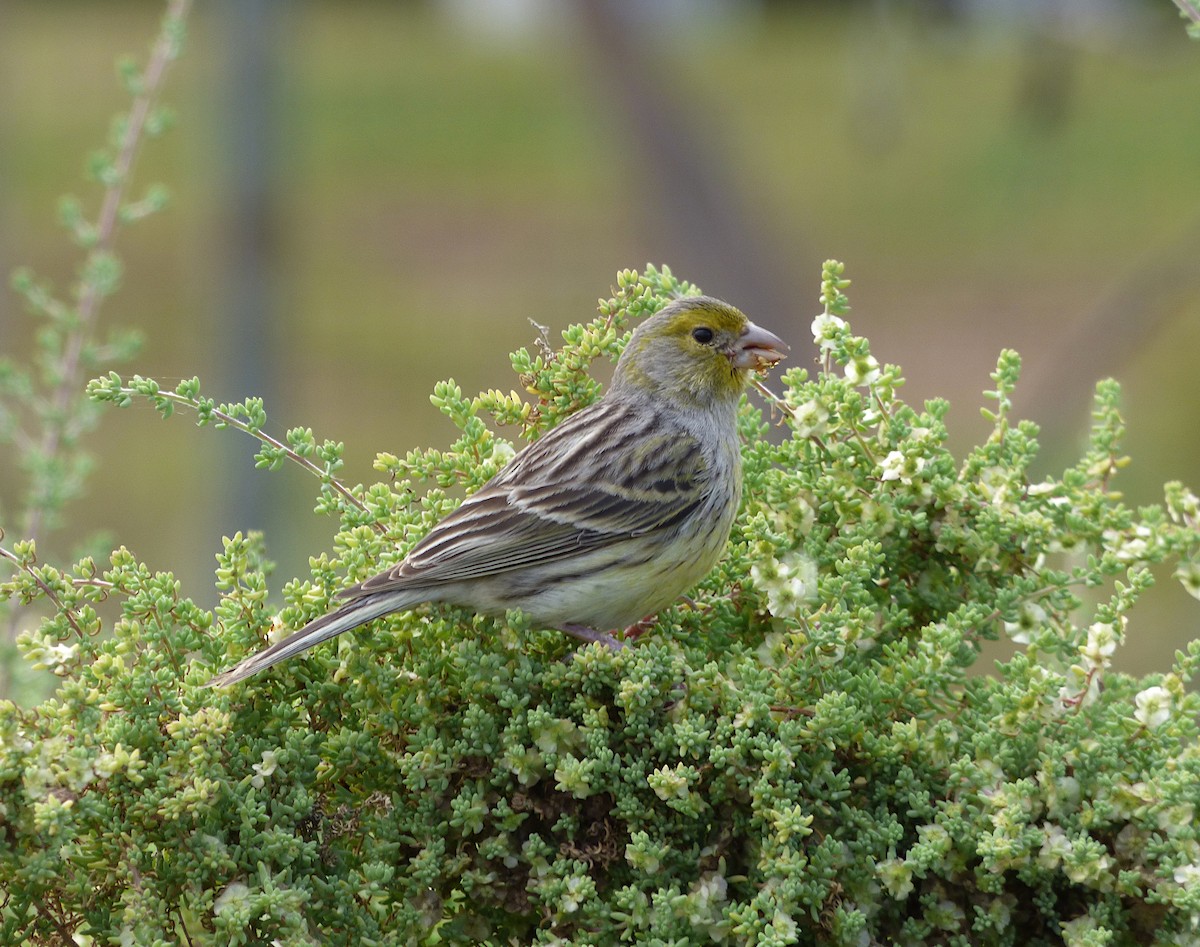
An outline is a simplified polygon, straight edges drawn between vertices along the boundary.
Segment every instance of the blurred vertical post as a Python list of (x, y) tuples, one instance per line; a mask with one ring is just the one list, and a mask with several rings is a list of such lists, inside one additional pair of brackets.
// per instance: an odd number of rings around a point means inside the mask
[(675, 36), (700, 14), (712, 18), (752, 15), (758, 3), (709, 0), (703, 3), (657, 2), (650, 0), (576, 0), (573, 8), (580, 16), (596, 88), (612, 102), (626, 124), (629, 146), (640, 149), (635, 161), (642, 172), (640, 197), (646, 210), (643, 222), (660, 259), (669, 259), (675, 271), (691, 274), (706, 291), (735, 301), (742, 308), (761, 317), (794, 312), (796, 299), (815, 299), (816, 289), (806, 270), (795, 272), (788, 259), (803, 259), (806, 253), (793, 246), (785, 258), (779, 254), (755, 205), (755, 198), (713, 127), (674, 86), (647, 41), (646, 36)]
[[(12, 217), (5, 205), (11, 202), (11, 193), (17, 182), (7, 166), (11, 152), (9, 148), (0, 148), (0, 221), (8, 221)], [(13, 321), (14, 298), (12, 292), (0, 292), (0, 351), (5, 350)], [(10, 235), (10, 226), (0, 224), (0, 260), (11, 261), (15, 256), (7, 251)], [(0, 80), (6, 88), (13, 88), (16, 84), (11, 64), (0, 59)], [(11, 136), (9, 113), (7, 109), (0, 109), (0, 141), (8, 141)], [(0, 0), (0, 35), (3, 35), (8, 17), (8, 5), (4, 0)], [(10, 275), (6, 270), (0, 274), (6, 281)]]
[[(272, 334), (277, 296), (274, 280), (278, 259), (277, 219), (273, 181), (275, 177), (277, 132), (276, 113), (278, 52), (286, 0), (224, 0), (220, 10), (228, 66), (220, 96), (223, 136), (219, 144), (226, 205), (219, 209), (222, 289), (215, 318), (217, 360), (222, 370), (213, 391), (220, 401), (237, 401), (250, 396), (263, 397), (269, 410), (278, 408), (275, 361)], [(224, 438), (222, 464), (226, 480), (221, 491), (221, 511), (215, 522), (222, 535), (269, 528), (271, 518), (269, 483), (246, 462), (246, 445)]]

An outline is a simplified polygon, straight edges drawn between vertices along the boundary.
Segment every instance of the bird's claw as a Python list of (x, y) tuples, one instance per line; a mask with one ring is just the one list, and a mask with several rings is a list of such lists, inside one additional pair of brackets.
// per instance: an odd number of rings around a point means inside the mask
[(562, 626), (564, 632), (586, 643), (597, 643), (602, 644), (614, 651), (624, 648), (624, 643), (616, 638), (611, 633), (599, 631), (584, 626), (574, 625)]

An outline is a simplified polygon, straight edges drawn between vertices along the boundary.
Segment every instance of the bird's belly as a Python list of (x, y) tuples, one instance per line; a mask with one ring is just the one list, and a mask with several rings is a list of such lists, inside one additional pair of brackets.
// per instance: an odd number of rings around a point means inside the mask
[[(523, 601), (519, 608), (537, 622), (548, 627), (575, 625), (606, 631), (624, 628), (667, 607), (708, 574), (719, 559), (728, 536), (729, 523), (715, 518), (699, 518), (670, 538), (648, 544), (645, 539), (625, 542), (572, 559), (512, 576), (500, 594), (509, 601), (515, 591)], [(493, 581), (504, 583), (503, 575)]]

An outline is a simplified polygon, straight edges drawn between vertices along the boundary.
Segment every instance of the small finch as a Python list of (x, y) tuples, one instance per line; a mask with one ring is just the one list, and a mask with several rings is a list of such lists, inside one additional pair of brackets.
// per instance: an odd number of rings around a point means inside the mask
[(612, 632), (659, 612), (705, 576), (720, 559), (739, 505), (742, 476), (735, 413), (752, 371), (771, 367), (783, 358), (787, 345), (732, 306), (707, 296), (680, 298), (643, 322), (633, 333), (619, 361), (608, 393), (522, 450), (504, 469), (441, 521), (396, 566), (341, 593), (344, 603), (286, 638), (210, 680), (210, 686), (229, 686), (332, 637), (382, 616), (427, 602), (450, 603), (492, 615), (518, 608), (542, 627), (559, 629), (583, 640), (621, 647)]

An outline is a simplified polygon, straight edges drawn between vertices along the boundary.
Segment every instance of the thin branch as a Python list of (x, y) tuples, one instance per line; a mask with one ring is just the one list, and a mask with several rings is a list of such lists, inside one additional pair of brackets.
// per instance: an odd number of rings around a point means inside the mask
[(1184, 16), (1192, 20), (1193, 23), (1200, 25), (1200, 5), (1190, 0), (1174, 0), (1175, 4)]
[(34, 581), (48, 600), (52, 603), (57, 611), (64, 616), (80, 639), (84, 638), (85, 634), (78, 623), (72, 610), (66, 607), (57, 595), (41, 578), (33, 568), (14, 553), (0, 545), (0, 557), (9, 560), (20, 570), (28, 574)]
[[(112, 182), (106, 187), (96, 227), (96, 240), (90, 255), (110, 250), (114, 242), (120, 211), (140, 142), (157, 95), (162, 86), (167, 68), (177, 55), (178, 46), (173, 30), (187, 15), (192, 0), (170, 0), (164, 20), (141, 80), (141, 87), (133, 101), (113, 169)], [(52, 417), (69, 417), (71, 399), (76, 396), (81, 383), (81, 357), (93, 335), (103, 294), (96, 282), (84, 281), (76, 310), (77, 324), (67, 337), (58, 384), (51, 397), (54, 408)], [(41, 457), (55, 457), (59, 451), (63, 430), (60, 424), (47, 424), (39, 448)], [(43, 510), (35, 506), (30, 512), (25, 536), (34, 540), (38, 539), (43, 519)]]
[(752, 380), (752, 386), (759, 391), (770, 404), (773, 409), (779, 410), (781, 414), (794, 418), (795, 416), (795, 410), (780, 396), (767, 387), (765, 383), (758, 376), (754, 376)]
[[(213, 408), (206, 413), (220, 425), (228, 426), (247, 434), (278, 451), (326, 483), (350, 503), (364, 513), (370, 512), (365, 503), (330, 472), (295, 451), (286, 444), (244, 421), (217, 408)], [(134, 387), (123, 386), (106, 389), (105, 395), (121, 394), (133, 397), (151, 397), (154, 402), (165, 401), (196, 410), (200, 407), (196, 401), (174, 391), (162, 390), (151, 396)], [(376, 528), (383, 532), (382, 524), (375, 523)]]

